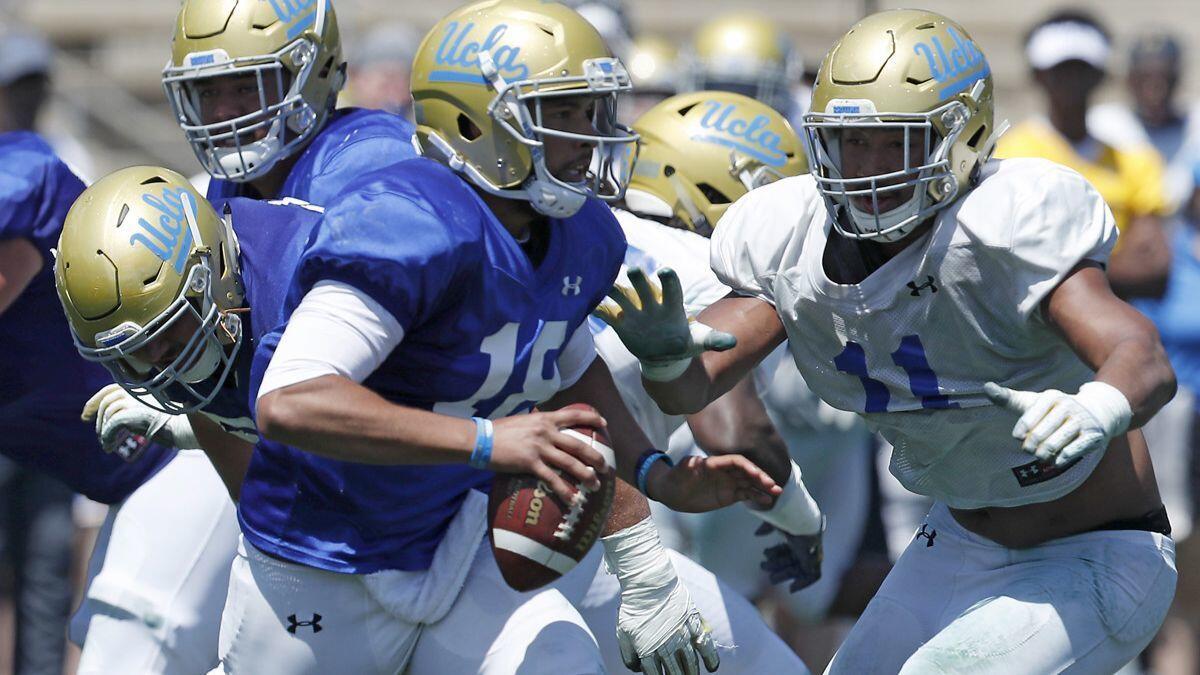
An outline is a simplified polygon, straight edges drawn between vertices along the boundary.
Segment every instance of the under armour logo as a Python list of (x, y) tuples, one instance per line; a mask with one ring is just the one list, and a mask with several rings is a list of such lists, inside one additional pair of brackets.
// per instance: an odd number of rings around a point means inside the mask
[(926, 546), (931, 548), (934, 544), (934, 540), (937, 534), (936, 530), (930, 529), (927, 530), (927, 524), (922, 524), (920, 531), (916, 534), (916, 538), (925, 537), (927, 538)]
[(576, 296), (580, 295), (582, 282), (583, 280), (581, 276), (576, 276), (573, 282), (570, 276), (568, 276), (563, 278), (563, 283), (562, 296)]
[(938, 293), (938, 288), (935, 284), (935, 278), (931, 275), (927, 275), (925, 282), (919, 285), (914, 281), (907, 282), (907, 286), (910, 290), (910, 295), (916, 297), (921, 296), (921, 291), (928, 288), (933, 293)]
[(298, 621), (295, 614), (289, 615), (287, 619), (289, 623), (287, 630), (290, 634), (295, 634), (300, 627), (311, 627), (314, 633), (322, 631), (320, 623), (322, 616), (314, 613), (311, 621)]

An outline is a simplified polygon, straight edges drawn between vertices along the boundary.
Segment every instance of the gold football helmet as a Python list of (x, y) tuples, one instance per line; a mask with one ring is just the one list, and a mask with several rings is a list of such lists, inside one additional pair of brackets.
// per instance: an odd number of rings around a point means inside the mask
[[(489, 194), (528, 201), (540, 213), (557, 218), (575, 214), (590, 194), (610, 201), (621, 198), (638, 139), (629, 129), (616, 122), (617, 96), (631, 89), (630, 79), (622, 63), (612, 56), (597, 31), (577, 13), (560, 4), (538, 0), (487, 0), (459, 8), (443, 19), (427, 34), (415, 57), (412, 78), (417, 144), (424, 155), (440, 160)], [(568, 182), (553, 176), (546, 166), (543, 141), (550, 136), (586, 143), (594, 147), (592, 166), (584, 181)], [(543, 102), (564, 97), (588, 97), (594, 101), (593, 135), (557, 130), (542, 116)]]
[[(993, 84), (988, 61), (965, 29), (942, 15), (922, 10), (891, 10), (873, 14), (851, 28), (832, 48), (821, 65), (812, 98), (812, 108), (802, 124), (810, 147), (813, 174), (841, 233), (850, 238), (896, 241), (970, 189), (979, 167), (988, 159), (998, 136), (993, 120)], [(850, 128), (903, 130), (906, 149), (910, 142), (923, 148), (922, 157), (906, 151), (904, 166), (884, 174), (846, 178), (841, 169), (841, 135)], [(913, 193), (903, 204), (882, 213), (857, 208), (851, 198), (870, 198), (877, 207), (881, 195)], [(847, 218), (836, 216), (845, 210)]]
[(805, 173), (807, 167), (800, 140), (785, 118), (766, 104), (732, 92), (692, 92), (667, 99), (648, 111), (636, 121), (633, 128), (641, 137), (641, 148), (626, 195), (626, 206), (636, 213), (677, 221), (687, 228), (707, 236), (730, 205), (748, 191), (782, 178)]
[[(229, 310), (242, 307), (244, 295), (239, 274), (236, 239), (229, 225), (181, 174), (155, 167), (132, 167), (109, 174), (86, 190), (67, 213), (57, 250), (54, 271), (58, 293), (78, 349), (85, 359), (103, 364), (122, 387), (156, 409), (176, 415), (200, 409), (215, 397), (230, 372), (243, 338), (240, 317)], [(179, 343), (175, 354), (153, 359), (148, 356), (151, 341), (167, 336)]]
[[(206, 172), (218, 179), (244, 182), (263, 176), (279, 161), (297, 151), (323, 126), (346, 80), (338, 22), (330, 0), (185, 0), (176, 24), (171, 59), (163, 71), (164, 88), (178, 122)], [(214, 78), (241, 83), (233, 91), (251, 97), (257, 92), (257, 110), (228, 119), (216, 119), (227, 116), (207, 110)]]
[(792, 105), (792, 87), (799, 84), (803, 71), (802, 61), (790, 38), (775, 21), (756, 13), (740, 12), (719, 17), (702, 25), (696, 34), (686, 60), (682, 91), (733, 91), (766, 103), (782, 114), (788, 114)]

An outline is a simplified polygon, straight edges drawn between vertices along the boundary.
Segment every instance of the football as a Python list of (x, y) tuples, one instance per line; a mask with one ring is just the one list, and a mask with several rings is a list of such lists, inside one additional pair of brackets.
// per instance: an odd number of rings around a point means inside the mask
[[(587, 553), (598, 539), (612, 503), (616, 482), (614, 457), (608, 437), (602, 429), (577, 427), (561, 430), (593, 446), (605, 456), (609, 471), (600, 474), (600, 487), (594, 491), (574, 482), (578, 491), (573, 504), (566, 504), (539, 479), (529, 474), (496, 474), (489, 497), (489, 539), (498, 567), (509, 586), (518, 591), (531, 591), (552, 582), (572, 569)], [(568, 408), (592, 409), (585, 404), (571, 404)]]

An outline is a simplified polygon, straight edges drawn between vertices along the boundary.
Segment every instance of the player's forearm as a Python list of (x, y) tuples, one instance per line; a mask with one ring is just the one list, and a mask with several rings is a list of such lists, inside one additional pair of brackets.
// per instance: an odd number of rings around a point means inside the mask
[(735, 347), (721, 352), (709, 351), (695, 358), (680, 377), (666, 382), (654, 382), (642, 377), (645, 388), (663, 411), (669, 414), (691, 415), (698, 412), (727, 392), (749, 375), (753, 368), (786, 339), (784, 327), (774, 307), (760, 299), (730, 295), (709, 306), (697, 317), (698, 321), (716, 330), (734, 335), (738, 341)]
[(770, 475), (772, 479), (781, 484), (786, 483), (791, 471), (791, 462), (787, 446), (776, 430), (754, 388), (751, 378), (746, 377), (728, 392), (696, 414), (689, 416), (688, 423), (698, 446), (712, 455), (729, 454), (740, 454), (747, 457)]
[(1113, 386), (1128, 399), (1132, 413), (1130, 428), (1137, 428), (1143, 425), (1175, 395), (1177, 388), (1175, 375), (1164, 350), (1156, 335), (1138, 332), (1123, 339), (1115, 344), (1097, 372), (1095, 379)]
[(215, 423), (198, 413), (188, 414), (188, 421), (199, 444), (206, 454), (229, 492), (232, 499), (237, 501), (242, 483), (252, 455), (254, 445), (224, 431)]
[(330, 375), (318, 378), (270, 392), (258, 400), (257, 421), (260, 433), (268, 439), (333, 459), (371, 464), (423, 464), (466, 463), (475, 444), (475, 426), (471, 421), (395, 404), (364, 387), (344, 378)]
[(643, 376), (642, 381), (643, 386), (663, 412), (672, 415), (690, 415), (698, 412), (721, 395), (716, 390), (715, 384), (704, 366), (703, 357), (694, 358), (682, 375), (678, 378), (664, 382), (649, 380)]
[(618, 480), (616, 486), (611, 509), (600, 536), (607, 536), (628, 528), (650, 517), (649, 502), (635, 487), (623, 480)]

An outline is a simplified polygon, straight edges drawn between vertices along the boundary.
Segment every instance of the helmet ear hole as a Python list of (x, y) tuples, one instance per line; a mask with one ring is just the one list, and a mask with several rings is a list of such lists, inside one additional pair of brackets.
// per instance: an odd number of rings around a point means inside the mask
[(980, 141), (986, 137), (987, 125), (981, 125), (967, 142), (967, 146), (973, 149), (977, 149)]
[(728, 204), (732, 201), (723, 193), (707, 183), (701, 183), (696, 186), (711, 204)]
[(459, 134), (465, 141), (473, 141), (482, 136), (482, 131), (466, 114), (460, 113), (457, 119), (457, 123)]

